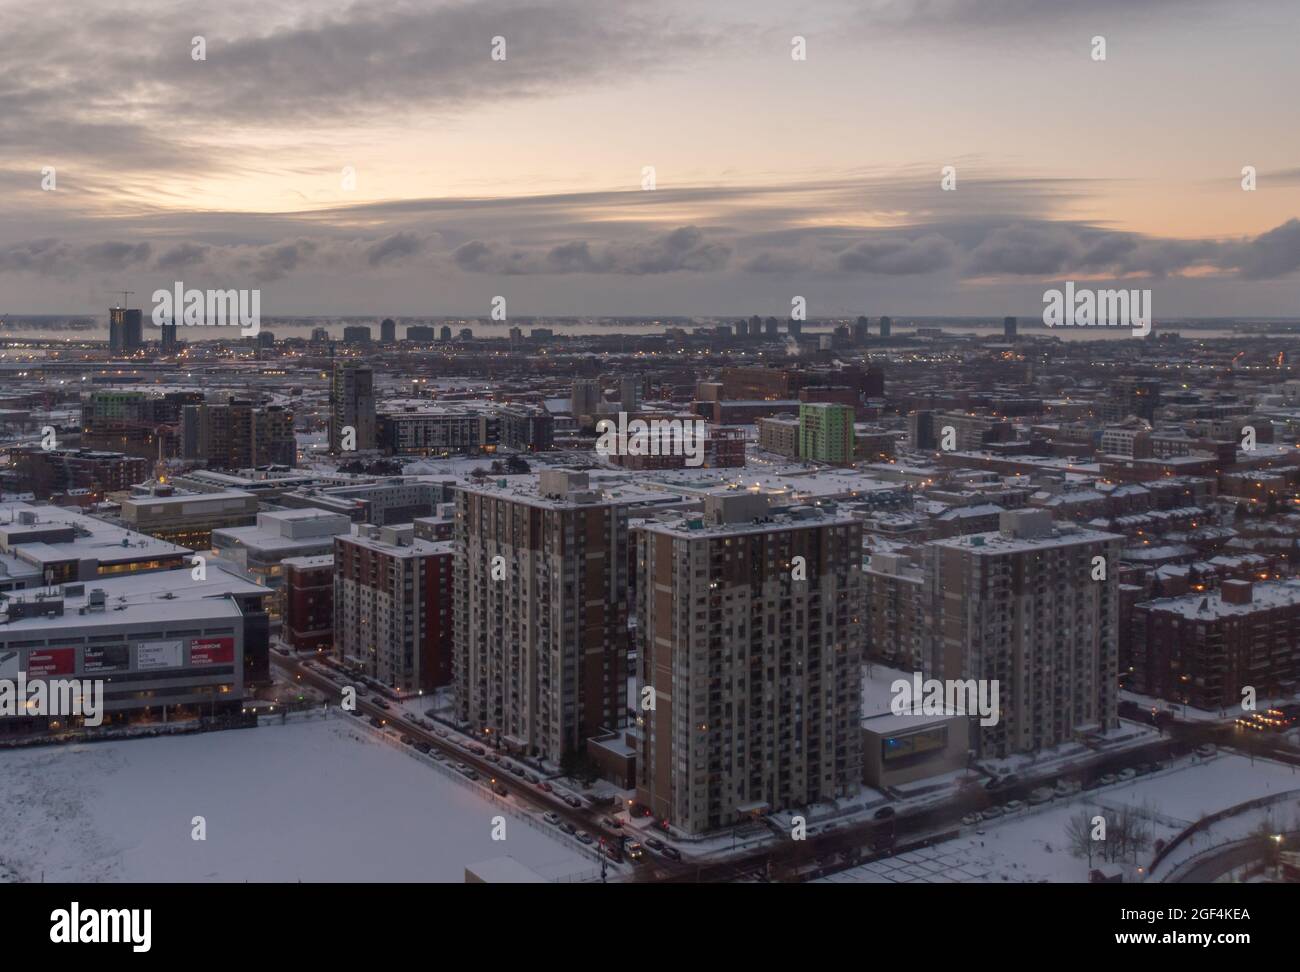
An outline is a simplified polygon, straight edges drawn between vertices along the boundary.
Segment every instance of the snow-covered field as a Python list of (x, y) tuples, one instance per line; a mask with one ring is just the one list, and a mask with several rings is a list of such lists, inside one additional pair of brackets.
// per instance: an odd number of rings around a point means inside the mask
[[(506, 841), (492, 841), (492, 818), (503, 812), (489, 798), (337, 718), (206, 734), (0, 752), (0, 880), (91, 881), (463, 881), (465, 865), (508, 854), (549, 879), (591, 872), (595, 864), (539, 828), (506, 812)], [(191, 840), (193, 817), (206, 818), (207, 840)]]
[[(1111, 818), (1124, 804), (1154, 812), (1151, 829), (1153, 839), (1169, 839), (1202, 816), (1259, 797), (1300, 789), (1300, 773), (1294, 767), (1266, 760), (1223, 754), (1206, 761), (1189, 761), (1155, 775), (1089, 792), (962, 829), (962, 836), (937, 845), (875, 861), (824, 878), (833, 883), (992, 882), (1087, 882), (1089, 863), (1070, 854), (1066, 834), (1067, 820), (1085, 808)], [(1150, 850), (1142, 856), (1149, 861)]]

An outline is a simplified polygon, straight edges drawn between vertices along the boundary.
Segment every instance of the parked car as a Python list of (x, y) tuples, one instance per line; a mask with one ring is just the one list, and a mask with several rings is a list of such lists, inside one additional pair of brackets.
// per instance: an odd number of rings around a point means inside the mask
[(1136, 777), (1137, 773), (1133, 768), (1126, 768), (1121, 770), (1117, 776), (1118, 781), (1125, 782), (1132, 780)]
[(561, 822), (561, 818), (555, 813), (551, 811), (548, 811), (544, 813), (543, 817), (546, 822), (554, 826), (559, 826)]
[(1028, 803), (1031, 805), (1040, 805), (1051, 801), (1054, 797), (1054, 793), (1052, 789), (1045, 787), (1040, 787), (1033, 790), (1028, 797)]
[(579, 809), (583, 806), (582, 802), (578, 797), (571, 795), (564, 795), (562, 798), (564, 802), (575, 809)]
[(486, 751), (483, 746), (476, 744), (471, 744), (466, 748), (476, 755), (483, 756)]
[(655, 837), (649, 837), (644, 842), (646, 846), (655, 851), (661, 851), (665, 845), (664, 845), (662, 841)]
[(982, 818), (979, 813), (967, 813), (961, 819), (962, 825), (972, 826), (979, 823)]
[(499, 756), (493, 753), (490, 753), (483, 757), (488, 762), (496, 764), (502, 762)]
[(1117, 782), (1117, 778), (1114, 774), (1106, 773), (1099, 778), (1098, 783), (1102, 786), (1107, 786), (1112, 785)]
[(1195, 754), (1200, 757), (1205, 758), (1215, 755), (1217, 748), (1213, 743), (1205, 743), (1195, 747)]
[(376, 717), (372, 716), (369, 718), (369, 722), (372, 727), (378, 728), (382, 728), (384, 724), (383, 721)]
[(591, 834), (585, 831), (578, 831), (575, 835), (576, 839), (585, 844), (591, 845), (594, 841), (594, 840)]
[(984, 810), (981, 815), (982, 819), (987, 820), (992, 820), (1002, 816), (1004, 812), (1002, 808), (997, 806), (993, 806)]
[[(880, 808), (873, 813), (873, 818), (879, 820), (884, 820), (894, 817), (896, 812), (894, 806), (888, 805)], [(829, 829), (834, 825), (829, 823), (825, 829)]]
[(421, 741), (416, 741), (413, 747), (419, 752), (426, 755), (431, 752), (431, 748), (428, 744)]
[(1020, 800), (1012, 800), (1004, 805), (1004, 813), (1013, 813), (1021, 811), (1025, 808), (1025, 803)]
[(400, 737), (400, 742), (405, 745), (410, 746), (414, 744), (414, 739), (408, 735), (402, 734)]
[(1135, 774), (1139, 776), (1148, 775), (1153, 771), (1150, 763), (1143, 763), (1135, 767)]
[(539, 781), (535, 784), (538, 788), (546, 792), (553, 792), (553, 787), (549, 782), (543, 781)]
[(495, 794), (502, 797), (508, 797), (508, 790), (499, 782), (493, 782), (492, 789)]
[(390, 710), (391, 706), (384, 700), (376, 696), (370, 699), (372, 704), (384, 710)]
[(674, 861), (681, 861), (681, 854), (676, 848), (665, 844), (661, 852), (664, 857)]
[(567, 834), (572, 835), (576, 834), (576, 827), (567, 821), (562, 821), (560, 828)]

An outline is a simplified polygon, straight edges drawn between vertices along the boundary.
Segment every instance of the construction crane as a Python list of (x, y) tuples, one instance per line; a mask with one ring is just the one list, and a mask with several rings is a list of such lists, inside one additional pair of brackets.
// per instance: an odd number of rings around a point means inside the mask
[(118, 292), (116, 291), (112, 293), (118, 293), (122, 294), (123, 300), (121, 305), (124, 309), (129, 302), (127, 298), (135, 293), (133, 291), (126, 290)]

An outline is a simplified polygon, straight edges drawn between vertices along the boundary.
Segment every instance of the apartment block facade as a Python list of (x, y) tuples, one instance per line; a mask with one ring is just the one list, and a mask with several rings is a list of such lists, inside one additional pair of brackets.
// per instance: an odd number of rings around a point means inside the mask
[[(707, 496), (704, 514), (637, 527), (637, 627), (640, 739), (637, 799), (658, 818), (690, 834), (734, 824), (747, 816), (855, 795), (862, 777), (861, 694), (861, 523), (849, 517), (821, 515), (808, 508), (768, 517), (762, 496)], [(649, 710), (640, 698), (653, 699)]]
[(854, 408), (834, 403), (803, 403), (799, 409), (799, 454), (802, 459), (838, 465), (852, 465), (855, 449), (854, 428)]
[(933, 678), (998, 680), (1000, 714), (996, 726), (971, 726), (980, 755), (993, 758), (1033, 752), (1073, 740), (1077, 732), (1116, 727), (1119, 617), (1118, 567), (1123, 537), (1054, 522), (1044, 510), (1003, 511), (1000, 531), (932, 541), (925, 546), (929, 641), (926, 673)]
[(626, 724), (628, 521), (626, 503), (589, 489), (586, 474), (547, 470), (536, 480), (463, 488), (457, 492), (454, 617), (457, 699), (461, 719), (508, 749), (558, 761), (567, 753), (585, 749), (587, 738)]
[(1240, 707), (1243, 687), (1252, 686), (1260, 699), (1293, 694), (1300, 685), (1300, 581), (1257, 583), (1237, 579), (1223, 581), (1220, 590), (1150, 601), (1133, 606), (1133, 654), (1129, 685), (1135, 691), (1208, 710)]
[(334, 537), (334, 650), (345, 661), (360, 665), (370, 677), (404, 694), (430, 690), (451, 682), (452, 664), (450, 631), (453, 552), (450, 542), (433, 543), (415, 539), (412, 526), (381, 527), (356, 524), (351, 535)]

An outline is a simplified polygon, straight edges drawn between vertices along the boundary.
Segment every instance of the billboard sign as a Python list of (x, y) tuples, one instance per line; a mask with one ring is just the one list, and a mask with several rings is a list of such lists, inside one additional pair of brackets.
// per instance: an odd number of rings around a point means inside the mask
[(73, 674), (75, 667), (75, 649), (70, 647), (59, 648), (36, 648), (29, 651), (27, 665), (27, 673), (29, 677), (59, 676)]
[(196, 666), (203, 665), (232, 664), (234, 660), (234, 639), (230, 637), (196, 639), (191, 642), (190, 664)]
[(130, 664), (129, 649), (126, 644), (118, 645), (89, 646), (84, 649), (83, 656), (83, 672), (88, 674), (105, 672), (124, 671), (128, 669)]
[(139, 642), (137, 650), (137, 670), (146, 670), (182, 667), (182, 641), (152, 641), (150, 642)]

